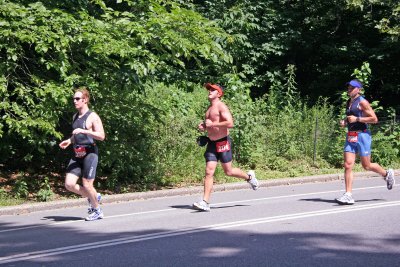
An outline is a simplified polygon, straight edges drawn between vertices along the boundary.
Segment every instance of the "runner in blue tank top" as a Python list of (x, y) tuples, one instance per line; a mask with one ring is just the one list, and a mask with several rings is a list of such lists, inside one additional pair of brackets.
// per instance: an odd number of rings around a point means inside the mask
[(346, 118), (339, 123), (343, 127), (347, 126), (347, 134), (344, 149), (345, 186), (346, 190), (342, 197), (335, 199), (339, 204), (346, 205), (354, 204), (355, 202), (352, 196), (352, 188), (353, 174), (352, 169), (354, 165), (356, 157), (356, 154), (359, 154), (363, 168), (366, 170), (375, 172), (381, 175), (386, 180), (388, 189), (391, 190), (395, 183), (394, 174), (393, 169), (384, 170), (379, 164), (371, 162), (371, 134), (368, 128), (368, 123), (377, 123), (378, 121), (376, 114), (369, 103), (360, 93), (360, 91), (363, 87), (361, 82), (357, 80), (351, 80), (350, 82), (346, 83), (348, 96), (351, 98), (347, 101), (346, 110)]
[[(73, 99), (74, 105), (78, 112), (73, 116), (72, 130), (72, 136), (68, 139), (62, 141), (59, 145), (62, 149), (66, 149), (69, 145), (73, 145), (74, 154), (69, 163), (67, 168), (67, 172), (65, 180), (65, 185), (66, 189), (87, 198), (89, 205), (89, 216), (85, 219), (89, 221), (100, 219), (104, 216), (99, 204), (101, 197), (97, 192), (93, 185), (95, 178), (98, 161), (98, 149), (95, 143), (95, 139), (101, 141), (105, 139), (105, 134), (102, 122), (99, 116), (94, 112), (90, 111), (88, 106), (90, 97), (89, 92), (86, 87), (80, 87), (75, 92)], [(82, 186), (76, 183), (81, 176), (82, 178)]]

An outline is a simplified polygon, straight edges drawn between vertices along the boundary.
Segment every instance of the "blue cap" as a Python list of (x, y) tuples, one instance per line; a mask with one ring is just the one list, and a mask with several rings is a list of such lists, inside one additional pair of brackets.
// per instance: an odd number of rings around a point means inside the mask
[(351, 80), (351, 81), (346, 83), (347, 86), (350, 86), (348, 85), (355, 87), (361, 88), (363, 87), (362, 83), (357, 80)]

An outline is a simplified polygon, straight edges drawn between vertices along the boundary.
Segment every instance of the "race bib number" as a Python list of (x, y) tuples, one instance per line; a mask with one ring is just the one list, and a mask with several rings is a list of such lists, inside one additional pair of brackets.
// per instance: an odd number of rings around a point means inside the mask
[(358, 132), (348, 132), (347, 134), (347, 138), (348, 142), (354, 143), (358, 142)]
[(216, 149), (218, 153), (225, 152), (229, 151), (230, 149), (230, 144), (228, 140), (226, 140), (224, 141), (216, 142)]
[(76, 159), (77, 158), (82, 158), (86, 156), (87, 152), (86, 153), (86, 148), (83, 146), (76, 146), (78, 147), (74, 147), (74, 151)]

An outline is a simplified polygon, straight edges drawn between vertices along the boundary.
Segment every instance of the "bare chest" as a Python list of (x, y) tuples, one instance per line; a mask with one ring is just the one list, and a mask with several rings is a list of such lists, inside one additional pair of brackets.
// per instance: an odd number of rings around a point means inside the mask
[(206, 113), (206, 119), (209, 119), (213, 121), (219, 121), (220, 117), (220, 113), (218, 109), (219, 108), (214, 108), (212, 107), (208, 109)]

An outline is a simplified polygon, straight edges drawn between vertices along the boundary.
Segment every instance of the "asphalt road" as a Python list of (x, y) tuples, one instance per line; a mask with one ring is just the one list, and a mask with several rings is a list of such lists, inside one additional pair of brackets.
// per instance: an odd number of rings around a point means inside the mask
[(385, 182), (378, 177), (357, 179), (354, 184), (354, 197), (357, 204), (350, 206), (340, 206), (333, 201), (343, 193), (344, 182), (340, 180), (321, 182), (263, 187), (256, 191), (245, 189), (215, 192), (212, 196), (211, 212), (199, 212), (191, 209), (191, 204), (199, 199), (200, 195), (178, 195), (123, 202), (104, 203), (103, 208), (106, 217), (102, 220), (90, 222), (83, 221), (86, 211), (84, 206), (40, 211), (17, 215), (0, 215), (0, 265), (9, 266), (231, 266), (400, 266), (400, 185), (388, 192)]

